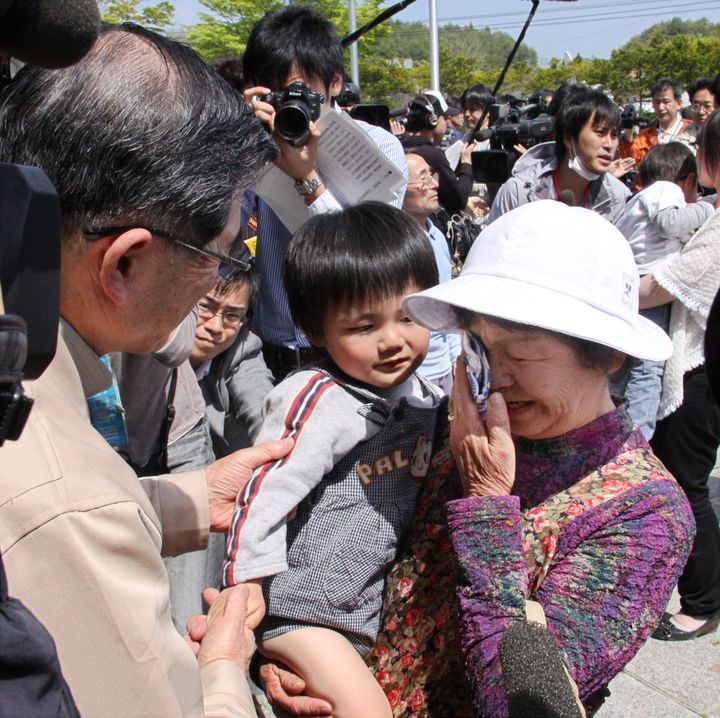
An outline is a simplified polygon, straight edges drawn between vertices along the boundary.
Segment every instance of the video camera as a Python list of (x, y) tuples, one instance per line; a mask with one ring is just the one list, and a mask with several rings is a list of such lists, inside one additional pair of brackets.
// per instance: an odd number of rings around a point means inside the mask
[(491, 149), (472, 152), (473, 177), (475, 181), (490, 184), (501, 184), (507, 180), (514, 164), (520, 155), (514, 146), (520, 144), (528, 148), (548, 140), (554, 131), (554, 118), (547, 114), (547, 104), (543, 101), (536, 104), (529, 104), (524, 100), (517, 99), (504, 104), (492, 104), (489, 108), (490, 124), (488, 128), (476, 132), (474, 140), (489, 140)]
[[(2, 291), (0, 314), (0, 447), (7, 440), (18, 440), (34, 402), (23, 391), (21, 380), (39, 378), (55, 354), (59, 319), (61, 222), (59, 197), (48, 177), (38, 168), (0, 163), (0, 283)], [(67, 67), (82, 58), (92, 46), (98, 33), (99, 11), (95, 0), (76, 0), (67, 3), (48, 0), (0, 0), (0, 77), (3, 87), (11, 82), (11, 57), (42, 67), (53, 68)]]
[(0, 280), (5, 314), (0, 314), (0, 446), (7, 440), (16, 440), (20, 436), (33, 401), (24, 395), (21, 383), (23, 378), (34, 379), (40, 376), (52, 359), (56, 349), (59, 313), (60, 271), (60, 202), (53, 186), (45, 174), (36, 168), (0, 163), (0, 226), (2, 230), (0, 245)]
[(630, 103), (625, 104), (621, 112), (621, 129), (623, 130), (632, 129), (637, 126), (637, 127), (642, 128), (647, 127), (648, 121), (639, 115), (634, 104)]
[(342, 108), (358, 105), (361, 101), (361, 93), (360, 88), (356, 83), (349, 81), (345, 81), (342, 86), (341, 92), (335, 97), (335, 101), (338, 106)]
[(295, 146), (301, 146), (307, 143), (309, 136), (309, 124), (319, 118), (321, 105), (325, 99), (324, 94), (313, 91), (300, 81), (294, 81), (282, 90), (269, 93), (259, 99), (272, 105), (276, 111), (274, 124), (275, 130), (280, 137)]

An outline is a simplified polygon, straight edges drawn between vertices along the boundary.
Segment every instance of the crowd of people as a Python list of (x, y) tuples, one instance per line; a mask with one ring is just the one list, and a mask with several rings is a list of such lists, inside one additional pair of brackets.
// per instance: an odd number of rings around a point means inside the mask
[[(42, 377), (25, 385), (35, 404), (22, 437), (0, 448), (0, 549), (4, 566), (0, 605), (16, 596), (38, 619), (10, 632), (2, 665), (19, 656), (13, 684), (0, 698), (0, 712), (65, 716), (258, 716), (254, 690), (288, 714), (342, 718), (591, 715), (603, 704), (609, 683), (648, 639), (691, 640), (720, 626), (720, 529), (706, 487), (720, 443), (720, 411), (706, 372), (704, 329), (720, 283), (720, 81), (702, 77), (688, 88), (691, 116), (684, 119), (681, 87), (666, 77), (652, 85), (655, 125), (624, 132), (620, 108), (602, 91), (577, 84), (538, 90), (530, 101), (555, 119), (541, 141), (504, 148), (509, 176), (501, 183), (479, 175), (474, 155), (494, 147), (491, 107), (513, 104), (474, 84), (457, 99), (432, 90), (410, 100), (404, 120), (383, 126), (352, 118), (355, 89), (344, 93), (343, 49), (332, 23), (305, 5), (270, 12), (252, 27), (243, 58), (211, 68), (186, 46), (135, 25), (104, 26), (88, 55), (64, 70), (23, 67), (0, 96), (0, 161), (41, 167), (58, 190), (62, 212), (60, 324), (57, 353)], [(324, 128), (343, 111), (357, 142), (394, 186), (351, 204), (323, 145)], [(277, 134), (278, 92), (303, 87), (297, 138)], [(280, 206), (262, 182), (268, 168), (279, 171)], [(679, 585), (681, 611), (664, 613), (674, 586)], [(291, 228), (281, 205), (293, 205), (304, 221)], [(29, 634), (42, 638), (42, 656), (30, 654)], [(524, 681), (542, 674), (539, 691)]]

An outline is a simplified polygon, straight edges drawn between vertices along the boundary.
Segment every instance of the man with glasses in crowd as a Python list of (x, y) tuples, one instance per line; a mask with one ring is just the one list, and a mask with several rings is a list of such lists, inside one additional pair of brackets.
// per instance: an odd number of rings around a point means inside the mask
[(35, 403), (23, 435), (0, 452), (0, 545), (13, 593), (35, 613), (55, 639), (63, 670), (82, 716), (253, 716), (244, 672), (253, 649), (242, 589), (211, 615), (195, 656), (171, 623), (167, 578), (161, 557), (203, 547), (209, 530), (226, 530), (238, 491), (258, 465), (282, 457), (292, 442), (276, 442), (234, 454), (199, 471), (139, 479), (96, 428), (90, 398), (111, 385), (112, 375), (99, 358), (111, 352), (149, 353), (158, 350), (216, 280), (238, 263), (226, 256), (240, 230), (240, 197), (257, 172), (276, 152), (271, 142), (240, 96), (190, 50), (173, 41), (133, 26), (104, 27), (90, 53), (77, 64), (61, 71), (26, 68), (15, 77), (0, 106), (0, 160), (43, 168), (59, 192), (62, 213), (61, 324), (56, 356), (42, 376), (25, 387)]
[(697, 138), (700, 128), (705, 121), (720, 105), (718, 101), (718, 95), (720, 87), (716, 79), (705, 77), (697, 80), (689, 86), (688, 93), (691, 103), (691, 123), (678, 135), (677, 140), (685, 144), (696, 154), (697, 150)]
[(190, 361), (202, 391), (215, 456), (221, 457), (252, 444), (262, 423), (262, 408), (265, 397), (272, 388), (272, 376), (263, 358), (261, 340), (250, 330), (248, 318), (257, 288), (257, 278), (254, 267), (227, 280), (219, 280), (198, 304), (199, 313)]
[[(402, 209), (413, 218), (427, 234), (434, 252), (438, 268), (439, 282), (449, 281), (451, 277), (451, 259), (446, 238), (431, 221), (431, 217), (439, 211), (438, 189), (439, 185), (438, 178), (424, 158), (414, 153), (406, 153), (409, 173), (409, 179)], [(417, 370), (449, 396), (453, 384), (452, 367), (461, 350), (458, 335), (432, 332), (426, 358)]]

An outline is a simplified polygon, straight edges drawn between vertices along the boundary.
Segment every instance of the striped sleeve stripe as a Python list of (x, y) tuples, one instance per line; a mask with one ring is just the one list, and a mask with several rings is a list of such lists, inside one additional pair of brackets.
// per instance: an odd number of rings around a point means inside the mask
[[(223, 584), (228, 587), (235, 584), (232, 568), (238, 553), (240, 535), (247, 518), (250, 507), (258, 494), (264, 479), (276, 469), (285, 464), (292, 455), (292, 451), (281, 459), (266, 463), (247, 485), (243, 493), (243, 505), (235, 513), (229, 530), (228, 543), (228, 557), (223, 570)], [(281, 438), (292, 437), (296, 442), (312, 415), (323, 394), (335, 384), (334, 380), (319, 372), (310, 377), (307, 383), (298, 393), (288, 410), (285, 420), (285, 428)], [(237, 503), (241, 502), (240, 496)]]

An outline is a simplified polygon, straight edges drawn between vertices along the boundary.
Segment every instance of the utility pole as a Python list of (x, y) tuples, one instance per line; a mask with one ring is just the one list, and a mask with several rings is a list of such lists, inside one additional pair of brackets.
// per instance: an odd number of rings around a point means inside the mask
[(437, 0), (429, 0), (429, 19), (430, 75), (430, 81), (431, 89), (435, 91), (440, 91), (440, 74), (439, 70), (440, 66), (439, 57), (439, 42), (437, 8)]
[[(350, 45), (350, 57), (351, 79), (356, 85), (360, 86), (359, 77), (358, 48), (356, 41)], [(354, 32), (357, 28), (356, 17), (356, 5), (355, 0), (348, 0), (349, 4), (348, 8), (349, 16), (349, 29), (350, 33)]]

